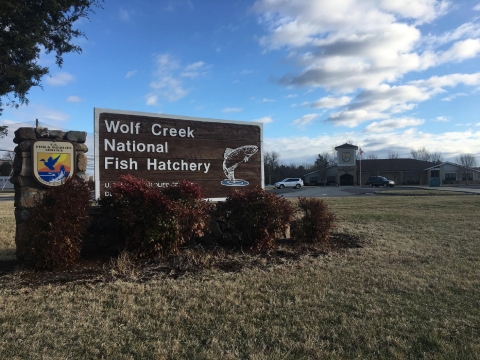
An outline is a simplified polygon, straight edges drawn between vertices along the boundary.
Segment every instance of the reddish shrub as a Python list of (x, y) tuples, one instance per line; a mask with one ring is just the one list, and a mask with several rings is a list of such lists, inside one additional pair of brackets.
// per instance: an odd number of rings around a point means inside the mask
[(236, 244), (260, 251), (269, 249), (275, 247), (275, 235), (286, 230), (294, 215), (294, 208), (288, 200), (280, 198), (273, 194), (265, 192), (262, 188), (257, 187), (251, 190), (235, 190), (233, 194), (227, 197), (225, 202), (217, 204), (217, 215), (221, 221), (225, 222), (226, 228), (232, 235), (233, 240)]
[(194, 236), (201, 235), (207, 221), (208, 205), (202, 198), (202, 192), (199, 186), (183, 181), (178, 184), (163, 190), (153, 186), (148, 181), (129, 175), (119, 177), (119, 182), (112, 184), (111, 195), (99, 201), (110, 227), (119, 229), (118, 235), (124, 238), (127, 250), (137, 253), (140, 257), (150, 257), (165, 254), (172, 254), (177, 252), (180, 245)]
[(302, 217), (292, 223), (291, 235), (296, 241), (311, 243), (328, 243), (331, 231), (335, 226), (335, 215), (329, 211), (325, 202), (322, 199), (298, 197), (298, 210), (302, 213)]
[(161, 192), (172, 201), (177, 203), (178, 208), (181, 209), (182, 234), (186, 242), (204, 235), (204, 230), (210, 219), (211, 204), (207, 203), (204, 199), (204, 194), (202, 188), (197, 184), (183, 180), (178, 183), (168, 187)]
[(90, 191), (86, 182), (71, 178), (66, 181), (63, 185), (49, 188), (43, 197), (39, 199), (32, 211), (29, 219), (26, 223), (25, 237), (27, 245), (25, 259), (29, 265), (43, 269), (65, 268), (79, 260), (82, 243), (82, 238), (85, 233), (88, 224), (90, 203)]

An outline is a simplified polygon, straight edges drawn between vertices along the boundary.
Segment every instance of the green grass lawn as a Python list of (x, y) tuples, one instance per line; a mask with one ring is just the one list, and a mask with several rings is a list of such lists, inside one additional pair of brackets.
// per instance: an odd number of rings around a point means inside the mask
[[(386, 196), (330, 198), (327, 202), (338, 218), (337, 233), (359, 236), (364, 248), (350, 249), (319, 256), (304, 255), (283, 263), (262, 257), (262, 266), (227, 272), (210, 269), (177, 277), (152, 277), (146, 281), (136, 280), (140, 271), (126, 259), (105, 265), (105, 271), (130, 271), (131, 276), (115, 280), (100, 277), (94, 281), (31, 285), (28, 277), (44, 275), (18, 268), (16, 272), (0, 275), (0, 359), (325, 359), (478, 359), (480, 351), (480, 196), (443, 196)], [(11, 258), (13, 251), (13, 203), (6, 202), (0, 210), (0, 261)]]

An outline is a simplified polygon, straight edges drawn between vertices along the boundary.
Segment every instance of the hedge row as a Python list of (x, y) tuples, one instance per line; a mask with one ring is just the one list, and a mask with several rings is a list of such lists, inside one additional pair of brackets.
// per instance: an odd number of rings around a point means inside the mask
[[(123, 240), (126, 250), (140, 257), (150, 258), (177, 254), (181, 245), (198, 240), (203, 236), (212, 219), (223, 223), (231, 244), (256, 251), (265, 251), (275, 247), (275, 239), (291, 225), (291, 237), (299, 242), (326, 243), (335, 224), (335, 218), (322, 200), (299, 198), (298, 205), (259, 188), (248, 190), (236, 190), (222, 202), (215, 205), (204, 200), (202, 188), (196, 184), (184, 181), (169, 187), (160, 189), (153, 186), (145, 180), (128, 175), (121, 177), (119, 181), (112, 185), (111, 196), (99, 200), (106, 226), (111, 230), (109, 235)], [(27, 225), (26, 238), (28, 245), (26, 260), (29, 264), (37, 268), (49, 269), (68, 267), (79, 260), (83, 234), (87, 232), (90, 206), (90, 192), (87, 184), (71, 178), (62, 186), (49, 189), (44, 197), (38, 200)]]

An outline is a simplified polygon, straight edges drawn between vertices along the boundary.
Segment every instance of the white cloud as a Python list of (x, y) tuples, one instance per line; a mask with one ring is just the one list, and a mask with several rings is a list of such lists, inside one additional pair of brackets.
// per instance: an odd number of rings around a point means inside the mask
[(480, 11), (480, 3), (476, 5), (473, 7), (473, 10), (478, 11)]
[(196, 62), (186, 66), (180, 75), (180, 76), (185, 77), (191, 78), (193, 79), (198, 77), (198, 76), (206, 74), (208, 69), (211, 67), (203, 62), (204, 61), (199, 61), (197, 62)]
[(67, 102), (80, 102), (83, 100), (78, 96), (70, 96), (67, 98)]
[(125, 78), (130, 78), (136, 75), (137, 74), (137, 70), (135, 69), (133, 70), (128, 71), (126, 75), (125, 74)]
[(295, 119), (292, 123), (292, 125), (300, 127), (304, 127), (309, 124), (316, 119), (319, 115), (320, 114), (316, 114), (312, 113), (313, 114), (307, 114), (301, 117), (302, 118)]
[(454, 93), (456, 94), (452, 94), (440, 100), (445, 101), (447, 101), (448, 102), (458, 97), (467, 96), (469, 95), (465, 93)]
[(66, 85), (71, 82), (75, 79), (73, 75), (67, 72), (59, 72), (54, 75), (45, 79), (47, 83), (53, 86), (62, 86)]
[(246, 75), (251, 74), (254, 72), (251, 70), (245, 69), (240, 72), (241, 75)]
[(287, 94), (289, 95), (285, 96), (285, 98), (295, 98), (299, 96), (296, 94)]
[(265, 124), (270, 123), (274, 121), (272, 117), (270, 116), (266, 116), (258, 119), (252, 120), (255, 122), (261, 122)]
[(458, 73), (441, 76), (434, 76), (428, 79), (424, 80), (419, 80), (411, 81), (409, 84), (425, 88), (434, 88), (436, 89), (444, 87), (452, 87), (456, 86), (460, 84), (471, 86), (480, 85), (480, 72), (470, 74), (464, 74)]
[(262, 102), (265, 103), (275, 102), (275, 100), (273, 99), (264, 98), (263, 100), (262, 98)]
[(158, 105), (158, 96), (154, 94), (151, 93), (146, 95), (146, 105), (149, 105), (154, 106)]
[(447, 31), (439, 35), (428, 35), (424, 41), (431, 46), (442, 45), (453, 41), (457, 41), (463, 39), (471, 39), (476, 38), (480, 36), (480, 24), (473, 22), (469, 22), (461, 25), (457, 28), (453, 30)]
[(182, 79), (193, 79), (205, 73), (209, 66), (201, 61), (190, 64), (182, 68), (181, 63), (170, 54), (161, 54), (159, 55), (155, 55), (154, 59), (155, 69), (153, 75), (154, 79), (150, 84), (151, 92), (146, 95), (146, 105), (158, 105), (158, 101), (161, 97), (170, 102), (176, 101), (186, 96), (190, 92), (185, 87)]
[(118, 12), (119, 19), (126, 22), (130, 21), (130, 12), (122, 8), (120, 8)]
[(449, 121), (447, 117), (443, 116), (439, 116), (433, 121), (440, 122), (447, 122)]
[[(360, 1), (340, 0), (334, 1), (308, 0), (257, 0), (253, 6), (253, 11), (259, 14), (259, 21), (265, 27), (267, 34), (257, 39), (265, 51), (284, 50), (288, 52), (287, 58), (298, 66), (298, 71), (280, 76), (279, 83), (288, 86), (321, 87), (325, 89), (345, 94), (363, 89), (372, 90), (384, 84), (399, 81), (405, 74), (422, 71), (445, 63), (464, 61), (480, 55), (480, 25), (476, 22), (468, 22), (437, 36), (422, 33), (419, 26), (426, 22), (430, 22), (447, 13), (453, 6), (451, 2), (439, 0), (364, 0)], [(449, 42), (454, 43), (446, 50), (442, 46)]]
[(421, 125), (425, 122), (423, 119), (409, 118), (398, 118), (396, 119), (390, 119), (378, 122), (374, 122), (368, 125), (365, 129), (366, 132), (381, 132), (390, 131), (394, 129), (398, 129), (408, 127), (413, 127)]
[(350, 102), (352, 98), (347, 96), (337, 97), (329, 96), (327, 96), (311, 103), (305, 103), (301, 105), (306, 105), (311, 107), (314, 108), (326, 108), (328, 109), (346, 105)]
[(418, 86), (410, 85), (393, 86), (385, 85), (381, 85), (375, 89), (369, 90), (365, 90), (357, 94), (345, 108), (331, 114), (327, 120), (338, 126), (356, 127), (363, 122), (380, 119), (387, 119), (393, 114), (397, 114), (414, 108), (418, 102), (427, 100), (436, 93), (430, 89), (422, 89)]
[(221, 110), (221, 111), (226, 113), (239, 112), (243, 111), (243, 108), (238, 108), (228, 107)]
[(454, 44), (451, 48), (444, 52), (439, 55), (439, 63), (454, 62), (459, 62), (468, 59), (472, 58), (477, 57), (480, 52), (480, 39), (466, 39), (468, 40), (459, 41)]

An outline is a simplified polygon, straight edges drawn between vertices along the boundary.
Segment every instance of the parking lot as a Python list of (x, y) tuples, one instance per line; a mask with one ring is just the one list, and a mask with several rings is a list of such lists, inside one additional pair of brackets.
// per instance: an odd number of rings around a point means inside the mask
[(397, 186), (393, 188), (374, 187), (372, 188), (365, 186), (304, 186), (299, 189), (287, 188), (282, 189), (266, 188), (267, 191), (280, 195), (286, 198), (295, 198), (300, 196), (305, 197), (332, 197), (355, 196), (376, 196), (382, 192), (394, 189), (397, 190), (412, 190), (416, 189), (446, 191), (450, 191), (475, 194), (480, 194), (480, 186), (476, 185), (465, 185), (460, 187), (448, 187), (444, 186), (440, 187), (416, 186)]

